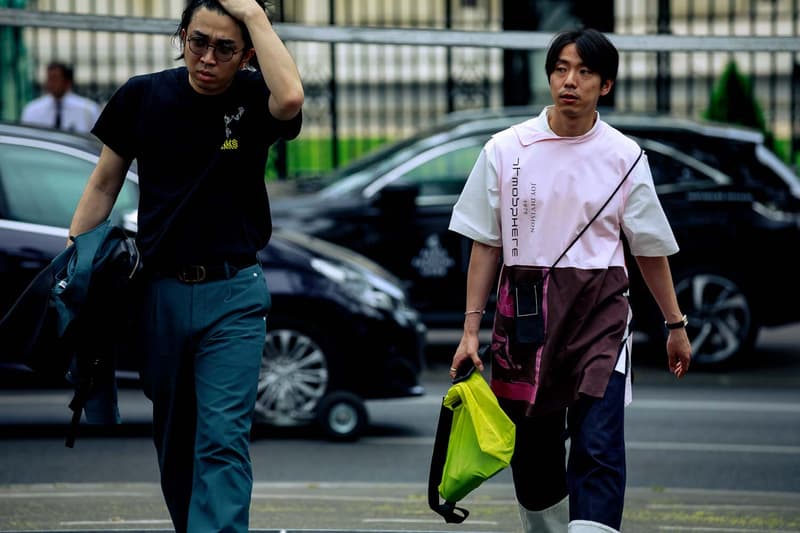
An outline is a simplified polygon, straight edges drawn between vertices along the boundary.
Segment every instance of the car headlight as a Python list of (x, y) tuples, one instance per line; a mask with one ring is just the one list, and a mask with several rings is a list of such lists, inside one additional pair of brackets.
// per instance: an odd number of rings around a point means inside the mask
[(395, 307), (392, 296), (380, 286), (376, 286), (375, 279), (371, 280), (361, 272), (331, 262), (320, 258), (313, 258), (310, 262), (312, 268), (340, 286), (349, 294), (362, 304), (382, 310), (391, 311)]

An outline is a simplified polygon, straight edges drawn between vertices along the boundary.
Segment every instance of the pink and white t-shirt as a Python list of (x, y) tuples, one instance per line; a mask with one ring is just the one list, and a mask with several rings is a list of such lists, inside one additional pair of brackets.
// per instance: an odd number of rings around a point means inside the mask
[[(629, 333), (630, 310), (627, 299), (628, 281), (621, 232), (625, 235), (633, 256), (668, 256), (679, 250), (656, 193), (645, 154), (633, 167), (641, 151), (636, 143), (598, 118), (590, 131), (580, 137), (559, 137), (548, 127), (546, 107), (539, 116), (497, 133), (484, 145), (452, 214), (450, 229), (478, 242), (504, 248), (492, 342), (492, 387), (502, 403), (531, 415), (566, 407), (581, 394), (602, 398), (609, 376), (615, 368), (625, 373), (629, 365), (630, 337)], [(518, 290), (538, 283), (546, 335), (542, 343), (517, 342), (515, 338)], [(547, 275), (547, 271), (609, 198), (632, 166), (631, 174), (595, 220)]]

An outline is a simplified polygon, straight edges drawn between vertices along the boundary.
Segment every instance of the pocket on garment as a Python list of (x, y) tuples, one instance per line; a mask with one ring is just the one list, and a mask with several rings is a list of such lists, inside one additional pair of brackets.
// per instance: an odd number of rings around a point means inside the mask
[(514, 307), (514, 330), (513, 334), (514, 340), (517, 344), (525, 344), (542, 345), (545, 340), (545, 331), (543, 301), (543, 288), (541, 280), (512, 283), (511, 288)]
[(224, 300), (225, 303), (243, 307), (258, 306), (262, 315), (266, 315), (271, 307), (271, 296), (260, 264), (256, 264), (241, 270), (228, 282), (228, 292)]

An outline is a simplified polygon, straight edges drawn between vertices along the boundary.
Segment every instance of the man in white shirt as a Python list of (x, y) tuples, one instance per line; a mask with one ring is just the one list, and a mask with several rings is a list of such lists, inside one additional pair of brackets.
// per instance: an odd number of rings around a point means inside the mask
[(47, 73), (45, 85), (46, 94), (28, 103), (22, 111), (21, 122), (24, 123), (83, 133), (89, 132), (93, 126), (99, 114), (100, 106), (92, 100), (80, 96), (72, 92), (73, 78), (73, 68), (61, 62), (52, 62), (47, 67)]

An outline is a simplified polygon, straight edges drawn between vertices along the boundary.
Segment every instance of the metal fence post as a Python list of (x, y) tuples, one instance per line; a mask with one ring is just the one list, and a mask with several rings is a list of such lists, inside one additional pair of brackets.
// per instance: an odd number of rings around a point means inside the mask
[[(446, 50), (446, 62), (447, 76), (446, 81), (447, 103), (447, 113), (455, 111), (455, 100), (454, 96), (455, 86), (452, 69), (453, 68), (452, 47), (448, 46)], [(452, 0), (445, 0), (445, 29), (448, 30), (452, 29)]]
[[(285, 180), (288, 175), (287, 148), (287, 142), (283, 139), (279, 139), (274, 146), (274, 152), (273, 156), (274, 166), (278, 180)], [(284, 2), (281, 0), (278, 4), (276, 17), (279, 22), (285, 22), (284, 17)]]
[[(669, 112), (671, 107), (670, 97), (671, 89), (670, 53), (660, 51), (656, 53), (657, 65), (656, 88), (656, 109), (660, 112)], [(667, 34), (671, 33), (670, 24), (671, 17), (670, 8), (670, 0), (658, 0), (657, 27), (657, 33), (662, 34)]]
[(790, 162), (796, 171), (800, 171), (800, 62), (795, 60), (793, 66), (791, 90), (791, 104), (790, 102), (791, 116), (790, 150), (789, 152)]
[[(527, 50), (503, 50), (503, 104), (509, 106), (530, 104), (533, 97), (531, 70), (531, 52)], [(503, 30), (533, 30), (538, 29), (540, 21), (536, 7), (532, 1), (504, 0), (502, 5), (503, 21)]]
[[(332, 42), (330, 48), (331, 74), (329, 84), (329, 98), (331, 114), (331, 168), (338, 168), (339, 164), (338, 122), (337, 117), (337, 94), (336, 71), (336, 44)], [(331, 26), (336, 26), (335, 8), (336, 0), (329, 0), (329, 22)]]
[[(19, 116), (23, 107), (31, 97), (31, 87), (28, 75), (28, 67), (25, 47), (23, 39), (22, 28), (10, 26), (0, 26), (0, 70), (3, 74), (0, 80), (0, 119), (9, 120), (16, 120)], [(25, 0), (0, 0), (0, 7), (6, 7), (23, 9), (27, 6)]]

